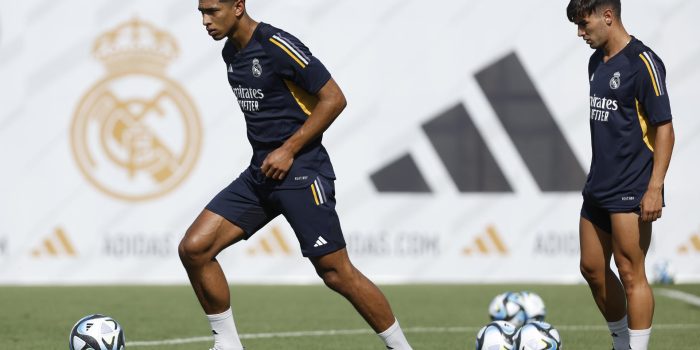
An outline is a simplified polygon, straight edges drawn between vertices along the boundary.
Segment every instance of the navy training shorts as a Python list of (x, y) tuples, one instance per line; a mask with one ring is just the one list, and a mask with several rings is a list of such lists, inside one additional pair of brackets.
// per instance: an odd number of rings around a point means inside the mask
[(261, 185), (256, 181), (250, 166), (236, 179), (213, 198), (205, 208), (223, 217), (243, 230), (247, 239), (281, 213), (290, 224), (299, 242), (302, 254), (306, 257), (313, 257), (322, 256), (341, 249), (346, 246), (340, 225), (340, 221), (335, 209), (335, 196), (334, 181), (321, 175), (317, 176), (310, 185), (302, 188), (282, 189)]
[(586, 219), (605, 232), (612, 235), (612, 225), (610, 215), (614, 213), (634, 212), (638, 214), (640, 213), (640, 208), (632, 209), (606, 209), (592, 204), (585, 200), (584, 199), (581, 210), (580, 216)]

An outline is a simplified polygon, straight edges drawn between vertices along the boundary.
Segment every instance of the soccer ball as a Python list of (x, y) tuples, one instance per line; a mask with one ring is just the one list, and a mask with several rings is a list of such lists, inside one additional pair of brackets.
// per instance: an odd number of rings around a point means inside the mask
[(501, 320), (509, 322), (515, 326), (520, 327), (526, 322), (528, 317), (524, 308), (521, 294), (516, 292), (506, 292), (496, 296), (491, 302), (489, 306), (489, 313), (492, 321)]
[(121, 350), (125, 349), (125, 338), (123, 330), (116, 320), (110, 317), (98, 314), (82, 317), (72, 328), (69, 339), (69, 350)]
[(521, 327), (517, 332), (514, 338), (514, 350), (558, 350), (562, 349), (562, 344), (560, 336), (557, 330), (549, 324), (545, 322), (536, 321), (532, 321)]
[(526, 291), (520, 292), (521, 298), (521, 304), (526, 314), (527, 318), (526, 322), (535, 321), (545, 321), (546, 311), (545, 304), (540, 296), (532, 292)]
[(481, 328), (477, 334), (476, 345), (476, 350), (509, 350), (513, 349), (513, 338), (516, 332), (516, 327), (511, 323), (504, 321), (493, 321)]

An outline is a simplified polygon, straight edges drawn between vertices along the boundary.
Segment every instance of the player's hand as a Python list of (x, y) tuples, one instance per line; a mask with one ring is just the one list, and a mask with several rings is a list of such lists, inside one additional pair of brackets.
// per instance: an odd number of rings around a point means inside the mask
[(282, 147), (280, 147), (267, 155), (261, 166), (261, 170), (264, 175), (275, 180), (282, 180), (287, 174), (292, 165), (294, 158), (294, 154)]
[(661, 217), (662, 213), (662, 193), (661, 189), (649, 189), (644, 195), (641, 201), (640, 206), (640, 219), (644, 222), (652, 222), (656, 220)]

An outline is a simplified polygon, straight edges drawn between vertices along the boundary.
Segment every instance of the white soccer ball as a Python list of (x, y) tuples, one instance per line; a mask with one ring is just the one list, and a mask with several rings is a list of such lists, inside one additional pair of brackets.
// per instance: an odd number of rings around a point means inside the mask
[(481, 328), (477, 334), (476, 343), (476, 350), (509, 350), (513, 349), (513, 338), (516, 332), (516, 327), (511, 323), (504, 321), (493, 321)]
[(533, 292), (525, 291), (520, 292), (521, 297), (520, 300), (525, 311), (527, 319), (526, 322), (535, 321), (544, 321), (546, 314), (546, 308), (544, 303), (541, 297)]
[(558, 350), (562, 349), (562, 342), (558, 331), (547, 322), (534, 321), (524, 325), (519, 329), (514, 337), (514, 350)]
[(517, 292), (506, 292), (496, 296), (491, 302), (489, 306), (489, 314), (492, 321), (502, 320), (509, 322), (515, 326), (518, 327), (522, 326), (527, 320), (527, 315), (524, 308), (521, 294)]
[(117, 321), (110, 317), (98, 314), (82, 317), (72, 328), (69, 339), (69, 350), (121, 350), (125, 349), (125, 340), (124, 331)]

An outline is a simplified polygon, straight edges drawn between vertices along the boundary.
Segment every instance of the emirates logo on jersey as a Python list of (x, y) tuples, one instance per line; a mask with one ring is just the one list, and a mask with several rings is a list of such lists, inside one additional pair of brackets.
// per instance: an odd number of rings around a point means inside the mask
[[(605, 97), (601, 98), (596, 96), (590, 96), (590, 100), (591, 114), (590, 119), (597, 121), (607, 122), (610, 116), (610, 111), (617, 111), (619, 108), (617, 100), (610, 99)], [(618, 88), (619, 86), (619, 75), (618, 77)], [(612, 81), (611, 86), (612, 88)]]
[(252, 73), (255, 78), (260, 77), (262, 73), (262, 68), (257, 58), (254, 58), (252, 62)]
[(621, 83), (620, 78), (620, 72), (615, 72), (609, 83), (610, 88), (614, 90), (618, 89), (619, 88)]

